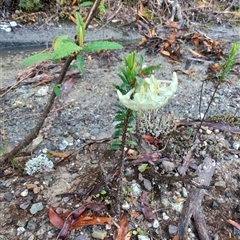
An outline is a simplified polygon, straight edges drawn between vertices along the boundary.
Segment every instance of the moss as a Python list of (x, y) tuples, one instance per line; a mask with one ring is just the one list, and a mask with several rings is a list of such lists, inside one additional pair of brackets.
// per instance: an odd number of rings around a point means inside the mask
[(40, 0), (20, 0), (19, 7), (24, 10), (29, 11), (36, 11), (42, 8), (42, 3), (41, 5)]

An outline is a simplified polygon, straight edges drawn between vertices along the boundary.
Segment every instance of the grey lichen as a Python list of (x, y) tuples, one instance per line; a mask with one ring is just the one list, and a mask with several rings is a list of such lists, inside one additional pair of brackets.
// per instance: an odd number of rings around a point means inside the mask
[(40, 172), (47, 171), (53, 168), (54, 165), (52, 161), (47, 158), (46, 155), (42, 154), (40, 154), (40, 155), (36, 157), (31, 159), (27, 162), (26, 162), (25, 166), (25, 170), (28, 175), (32, 175), (37, 172)]

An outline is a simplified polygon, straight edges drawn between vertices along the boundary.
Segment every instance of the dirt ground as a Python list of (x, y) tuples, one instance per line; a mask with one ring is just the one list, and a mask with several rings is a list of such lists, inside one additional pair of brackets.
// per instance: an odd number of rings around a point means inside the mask
[[(132, 234), (130, 239), (159, 239), (163, 240), (172, 239), (181, 229), (183, 220), (187, 215), (187, 205), (197, 204), (194, 193), (204, 195), (197, 207), (202, 211), (206, 224), (202, 229), (207, 229), (211, 239), (219, 240), (240, 239), (240, 230), (227, 222), (228, 218), (240, 224), (240, 141), (239, 137), (240, 117), (239, 109), (240, 99), (239, 68), (239, 64), (218, 91), (208, 115), (218, 124), (203, 125), (194, 141), (199, 117), (204, 113), (215, 85), (210, 81), (203, 85), (201, 103), (202, 107), (199, 111), (201, 83), (206, 77), (209, 64), (212, 60), (194, 61), (189, 50), (193, 46), (188, 43), (184, 44), (179, 61), (171, 61), (160, 53), (148, 54), (149, 47), (138, 48), (139, 35), (130, 29), (119, 31), (106, 29), (98, 32), (99, 38), (114, 39), (121, 42), (124, 46), (123, 50), (84, 56), (86, 72), (82, 75), (70, 71), (65, 84), (67, 90), (66, 94), (56, 101), (39, 134), (37, 146), (34, 142), (24, 150), (25, 154), (12, 160), (10, 164), (2, 164), (0, 170), (0, 239), (6, 240), (15, 239), (56, 239), (59, 230), (50, 223), (48, 213), (52, 205), (59, 214), (73, 211), (85, 203), (98, 202), (107, 206), (106, 210), (90, 213), (94, 215), (115, 217), (115, 221), (120, 224), (117, 214), (116, 195), (118, 179), (113, 177), (119, 160), (118, 152), (107, 150), (109, 139), (114, 129), (114, 121), (117, 99), (113, 85), (121, 82), (117, 75), (119, 66), (123, 65), (122, 58), (135, 49), (139, 55), (144, 55), (146, 65), (161, 64), (163, 69), (154, 74), (161, 79), (170, 79), (174, 70), (178, 73), (179, 89), (166, 106), (155, 113), (151, 113), (152, 120), (142, 119), (144, 129), (138, 131), (135, 136), (140, 142), (135, 150), (136, 156), (125, 161), (121, 210), (127, 218), (126, 228)], [(29, 77), (0, 98), (0, 149), (2, 153), (12, 148), (33, 130), (46, 103), (56, 77), (50, 82), (36, 87), (37, 78)], [(28, 53), (25, 49), (20, 51), (10, 50), (1, 52), (1, 88), (17, 81), (16, 75), (23, 70), (17, 66)], [(97, 239), (92, 236), (100, 229), (106, 236), (98, 239), (115, 239), (114, 234), (117, 228), (111, 221), (109, 224), (88, 226), (69, 232), (67, 239)], [(232, 43), (239, 40), (239, 27), (219, 26), (202, 29), (208, 36), (221, 42), (226, 42), (225, 49), (229, 50)], [(54, 168), (50, 171), (45, 171), (30, 176), (23, 170), (27, 159), (52, 151), (51, 155), (47, 154), (54, 163)], [(207, 161), (211, 162), (214, 171), (208, 187), (198, 184), (202, 165)], [(187, 235), (185, 239), (193, 240), (198, 239), (201, 232), (197, 226), (200, 221), (193, 217), (187, 225)], [(154, 134), (157, 128), (161, 132), (157, 137), (161, 143), (154, 147), (140, 138), (144, 134)], [(50, 76), (57, 76), (60, 70), (59, 64), (48, 65), (47, 61), (39, 74), (46, 73)], [(186, 174), (181, 174), (181, 168), (187, 160), (191, 161)], [(64, 160), (53, 152), (73, 154)], [(142, 162), (149, 164), (147, 170), (140, 173), (139, 168)], [(192, 73), (188, 75), (183, 72), (188, 61)], [(175, 117), (173, 122), (165, 121), (170, 113)], [(48, 32), (43, 33), (46, 38), (41, 43), (50, 42)], [(89, 40), (97, 36), (93, 30), (89, 35)], [(107, 192), (104, 196), (98, 193), (103, 189)], [(14, 34), (18, 35), (24, 29), (18, 29)], [(32, 209), (39, 203), (36, 212)], [(34, 36), (30, 29), (29, 36)], [(0, 94), (5, 94), (5, 89)]]

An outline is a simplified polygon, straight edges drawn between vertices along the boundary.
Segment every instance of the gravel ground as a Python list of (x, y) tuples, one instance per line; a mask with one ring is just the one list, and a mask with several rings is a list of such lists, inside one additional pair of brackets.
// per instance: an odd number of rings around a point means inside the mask
[[(49, 223), (48, 212), (50, 206), (54, 206), (59, 213), (74, 210), (82, 204), (83, 200), (78, 196), (73, 194), (98, 183), (102, 173), (99, 167), (98, 161), (104, 170), (111, 172), (118, 161), (116, 153), (106, 150), (108, 142), (100, 140), (110, 137), (114, 129), (113, 120), (115, 114), (117, 98), (114, 92), (113, 83), (119, 83), (117, 76), (118, 68), (122, 63), (121, 59), (129, 52), (129, 48), (111, 53), (107, 55), (92, 55), (91, 59), (86, 55), (86, 72), (82, 75), (75, 76), (73, 82), (67, 81), (68, 87), (72, 84), (71, 91), (63, 98), (55, 103), (37, 139), (43, 139), (37, 147), (32, 144), (25, 151), (33, 151), (32, 157), (48, 151), (61, 151), (65, 153), (70, 153), (77, 150), (74, 157), (57, 165), (60, 160), (57, 156), (51, 158), (55, 165), (54, 170), (29, 176), (22, 171), (28, 156), (13, 160), (11, 166), (3, 165), (1, 170), (0, 189), (0, 239), (55, 239), (59, 231)], [(126, 163), (123, 182), (125, 189), (130, 188), (130, 192), (124, 196), (122, 207), (129, 216), (130, 229), (137, 231), (138, 235), (130, 239), (170, 239), (175, 235), (183, 205), (187, 201), (193, 185), (179, 175), (178, 168), (182, 165), (182, 161), (193, 145), (194, 126), (180, 126), (174, 134), (169, 135), (163, 131), (162, 137), (163, 142), (160, 148), (166, 146), (165, 150), (160, 152), (145, 143), (140, 144), (142, 150), (153, 151), (166, 160), (155, 165), (149, 165), (149, 169), (140, 175), (138, 167), (130, 161)], [(207, 157), (214, 159), (216, 166), (214, 174), (201, 205), (209, 231), (213, 239), (240, 239), (240, 231), (226, 222), (228, 218), (240, 223), (240, 160), (239, 135), (209, 127), (203, 127), (195, 147), (192, 151), (191, 166), (187, 174), (190, 178), (195, 174), (196, 169)], [(52, 83), (41, 86), (35, 86), (25, 81), (0, 99), (0, 133), (1, 152), (11, 148), (24, 138), (34, 127), (41, 113), (50, 93)], [(184, 67), (189, 54), (185, 45), (180, 64), (170, 62), (164, 57), (159, 54), (154, 56), (147, 55), (143, 49), (139, 52), (145, 56), (146, 65), (159, 63), (165, 67), (157, 73), (161, 79), (170, 79), (173, 71), (177, 71), (179, 79), (179, 89), (169, 102), (158, 114), (165, 116), (170, 112), (174, 114), (176, 119), (199, 118), (199, 97), (202, 81), (206, 76), (208, 63), (192, 61), (191, 68), (193, 75), (188, 76), (178, 71)], [(230, 75), (228, 83), (221, 86), (208, 115), (221, 115), (223, 120), (227, 113), (235, 114), (236, 120), (233, 127), (238, 127), (240, 96), (240, 84), (236, 75)], [(17, 64), (26, 53), (15, 53), (8, 55), (1, 55), (3, 60), (1, 64), (2, 76), (2, 86), (14, 82), (14, 77), (19, 71)], [(113, 239), (114, 225), (109, 226), (91, 226), (70, 232), (67, 239), (93, 239), (92, 234), (97, 228), (107, 232), (105, 239)], [(234, 29), (227, 30), (223, 28), (216, 29), (215, 36), (220, 40), (224, 39), (229, 45), (237, 36)], [(203, 88), (202, 107), (200, 114), (204, 112), (213, 89), (213, 83), (206, 83)], [(114, 190), (110, 190), (107, 197), (97, 198), (98, 201), (109, 202), (109, 214), (115, 216), (114, 199)], [(151, 207), (155, 210), (151, 220), (147, 220), (140, 202), (149, 197), (147, 201), (152, 203)], [(187, 229), (188, 235), (186, 239), (198, 239), (193, 220)], [(59, 71), (57, 65), (48, 74), (54, 74)], [(114, 33), (109, 34), (117, 39)], [(96, 194), (91, 199), (96, 199)]]

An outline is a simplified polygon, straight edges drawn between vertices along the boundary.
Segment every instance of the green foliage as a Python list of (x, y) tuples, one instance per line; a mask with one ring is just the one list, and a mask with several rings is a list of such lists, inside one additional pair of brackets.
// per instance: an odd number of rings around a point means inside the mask
[(53, 86), (53, 90), (57, 97), (58, 96), (59, 97), (61, 93), (60, 91), (61, 85), (59, 84), (57, 84)]
[(40, 53), (33, 55), (25, 59), (24, 60), (21, 64), (22, 67), (25, 67), (30, 65), (34, 63), (46, 60), (51, 60), (52, 58), (52, 54), (50, 53)]
[(149, 168), (148, 165), (149, 164), (144, 163), (142, 164), (138, 167), (139, 172), (143, 173), (144, 172)]
[[(136, 59), (136, 53), (132, 51), (128, 56), (123, 58), (124, 63), (125, 67), (119, 67), (120, 72), (118, 75), (122, 82), (120, 85), (114, 85), (117, 90), (124, 94), (128, 92), (143, 80), (143, 76), (144, 77), (152, 73), (152, 71), (160, 68), (160, 65), (154, 66), (144, 67), (143, 64), (144, 60), (143, 56), (140, 56), (138, 62)], [(120, 104), (116, 104), (118, 109), (115, 116), (114, 121), (116, 122), (114, 134), (111, 136), (115, 139), (111, 142), (108, 149), (115, 150), (123, 149), (122, 146), (133, 146), (137, 144), (133, 141), (128, 139), (134, 131), (135, 129), (137, 113), (135, 111), (131, 110)]]
[(232, 68), (235, 63), (235, 59), (237, 55), (239, 49), (239, 45), (237, 41), (236, 43), (234, 43), (229, 54), (228, 59), (224, 59), (223, 57), (223, 63), (221, 68), (221, 72), (219, 78), (218, 78), (220, 82), (221, 83), (225, 82), (225, 80), (227, 76), (232, 69)]
[(69, 39), (67, 35), (62, 35), (64, 36), (57, 37), (54, 39), (53, 44), (54, 52), (52, 58), (52, 60), (57, 60), (68, 56), (74, 53), (79, 52), (82, 48), (79, 46), (74, 42), (70, 39)]
[(25, 10), (28, 11), (36, 11), (40, 9), (41, 7), (42, 9), (42, 6), (40, 2), (40, 0), (20, 0), (19, 5), (20, 8)]
[(32, 56), (24, 60), (22, 64), (20, 64), (24, 67), (47, 59), (54, 61), (70, 56), (71, 54), (75, 54), (76, 58), (76, 63), (71, 66), (78, 69), (82, 74), (84, 71), (84, 58), (79, 54), (83, 51), (88, 52), (93, 52), (101, 50), (106, 50), (121, 49), (122, 47), (121, 45), (115, 42), (102, 41), (98, 41), (87, 43), (89, 44), (84, 45), (84, 39), (86, 35), (86, 31), (85, 29), (84, 22), (80, 14), (77, 11), (75, 15), (76, 19), (77, 42), (76, 44), (71, 38), (70, 40), (66, 34), (61, 36), (55, 37), (52, 44), (54, 52), (52, 53), (40, 53)]

